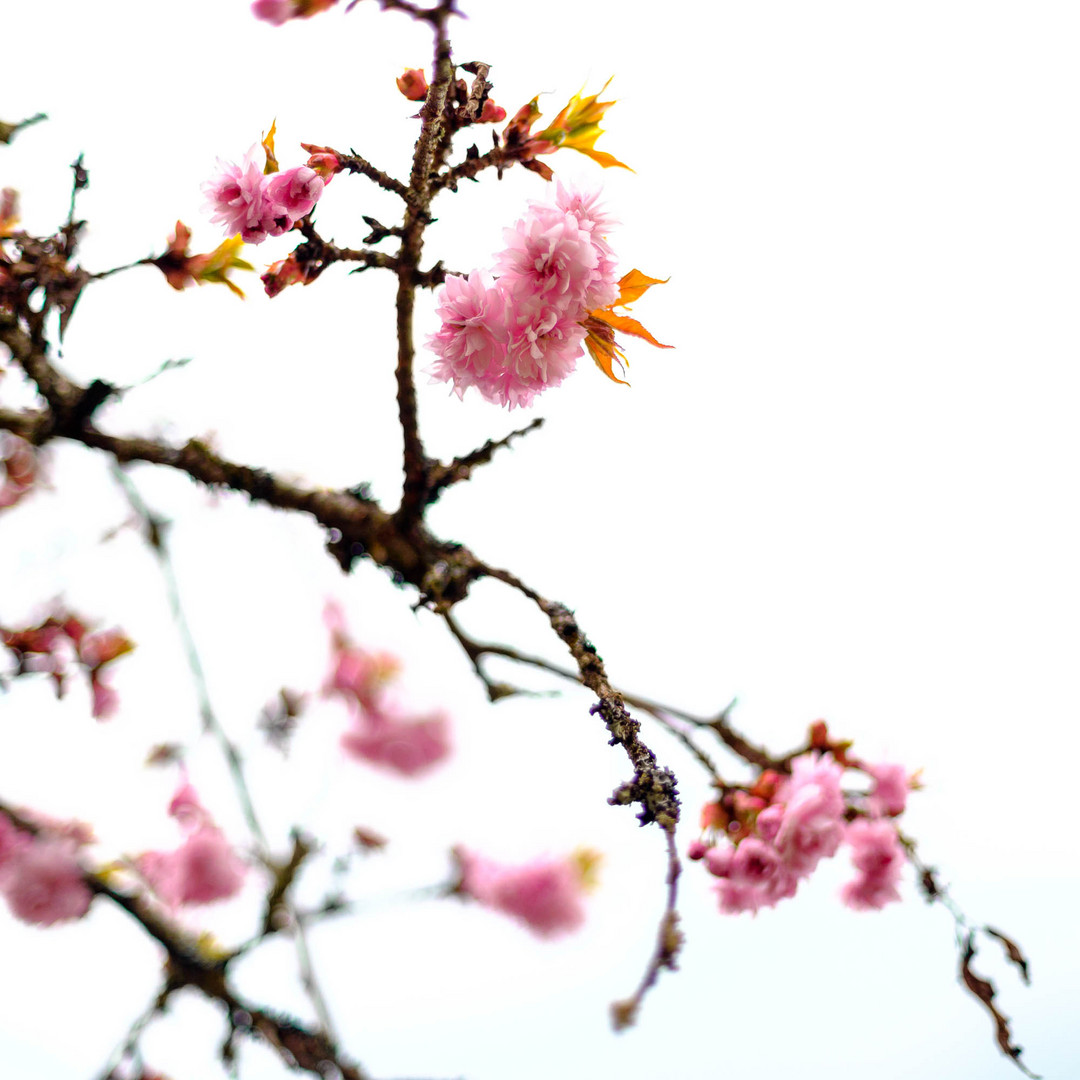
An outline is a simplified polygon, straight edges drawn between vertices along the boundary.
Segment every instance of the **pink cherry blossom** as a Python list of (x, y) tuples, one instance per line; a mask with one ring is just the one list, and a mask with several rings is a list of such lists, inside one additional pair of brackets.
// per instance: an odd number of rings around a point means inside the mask
[(355, 725), (342, 736), (341, 743), (346, 752), (358, 759), (373, 765), (384, 767), (403, 776), (410, 777), (421, 775), (442, 762), (451, 752), (448, 717), (440, 711), (422, 718), (407, 718), (388, 712), (381, 712), (377, 714), (365, 713), (358, 716)]
[(215, 825), (190, 782), (185, 778), (170, 801), (168, 812), (188, 835), (179, 847), (171, 851), (150, 851), (139, 856), (135, 861), (140, 872), (157, 895), (169, 906), (204, 904), (233, 897), (241, 889), (248, 868), (231, 847), (221, 830)]
[(741, 840), (730, 860), (726, 877), (717, 887), (722, 912), (731, 914), (747, 911), (756, 911), (763, 907), (773, 907), (780, 900), (794, 895), (797, 887), (797, 875), (785, 866), (780, 853), (770, 843), (752, 837)]
[(590, 233), (581, 227), (575, 215), (548, 203), (532, 203), (526, 216), (504, 232), (506, 247), (496, 258), (496, 268), (501, 274), (500, 280), (508, 290), (523, 298), (543, 300), (579, 320), (596, 305), (592, 290), (600, 281), (599, 256)]
[(323, 690), (325, 694), (337, 693), (365, 709), (372, 710), (376, 708), (379, 697), (386, 685), (399, 671), (400, 663), (394, 655), (384, 652), (371, 652), (359, 648), (343, 645), (335, 650), (333, 661), (334, 667)]
[(270, 235), (279, 235), (287, 229), (275, 221), (273, 208), (266, 198), (266, 178), (255, 160), (258, 147), (253, 146), (245, 155), (240, 166), (218, 159), (219, 173), (201, 186), (207, 198), (206, 208), (212, 211), (210, 221), (223, 225), (228, 236), (239, 233), (246, 243), (260, 243)]
[(270, 207), (270, 212), (275, 221), (287, 220), (291, 229), (293, 223), (311, 212), (323, 191), (325, 181), (313, 169), (306, 166), (300, 166), (273, 174), (266, 178), (265, 197)]
[(102, 720), (112, 717), (116, 712), (119, 705), (119, 696), (115, 688), (105, 682), (96, 671), (91, 677), (92, 709), (92, 715), (95, 719)]
[(900, 899), (898, 884), (902, 874), (905, 856), (895, 826), (889, 821), (860, 819), (847, 825), (845, 838), (852, 847), (852, 861), (859, 874), (855, 879), (842, 887), (841, 896), (844, 903), (857, 910), (879, 909), (889, 903)]
[(840, 786), (843, 768), (837, 763), (820, 755), (814, 754), (794, 759), (791, 777), (778, 793), (778, 800), (787, 804), (774, 841), (787, 867), (798, 876), (805, 876), (811, 873), (821, 859), (834, 855), (843, 837), (844, 798)]
[(472, 386), (487, 400), (511, 408), (528, 406), (543, 389), (560, 384), (575, 369), (587, 332), (582, 324), (591, 310), (612, 304), (618, 293), (613, 255), (601, 233), (611, 220), (599, 207), (596, 196), (560, 188), (555, 202), (531, 203), (527, 215), (505, 232), (506, 247), (496, 258), (497, 280), (480, 270), (467, 277), (449, 276), (438, 296), (441, 327), (427, 342), (438, 358), (429, 370), (433, 381), (450, 381), (459, 398)]
[(0, 432), (0, 469), (2, 469), (3, 481), (0, 485), (0, 509), (13, 506), (32, 490), (37, 476), (38, 467), (37, 456), (33, 446), (19, 437), (6, 432)]
[(477, 386), (490, 401), (489, 395), (483, 389), (493, 374), (506, 369), (509, 332), (507, 312), (508, 298), (505, 290), (497, 287), (489, 274), (476, 270), (467, 277), (449, 275), (439, 292), (437, 313), (441, 321), (440, 330), (427, 341), (438, 358), (429, 370), (435, 381), (452, 381), (459, 399), (470, 386)]
[(215, 826), (204, 824), (197, 827), (178, 848), (170, 852), (151, 851), (143, 854), (137, 861), (138, 868), (158, 896), (169, 906), (205, 904), (232, 897), (240, 891), (248, 868), (233, 851), (223, 833)]
[(782, 804), (775, 803), (762, 810), (756, 817), (755, 826), (758, 836), (767, 841), (774, 841), (783, 821), (785, 809)]
[(322, 11), (329, 10), (338, 0), (254, 0), (251, 11), (256, 17), (277, 26), (295, 18), (307, 18)]
[(76, 845), (70, 841), (38, 837), (29, 842), (18, 841), (9, 851), (0, 868), (0, 891), (15, 916), (25, 922), (48, 926), (60, 921), (82, 917), (88, 910), (92, 897), (76, 857)]
[(905, 767), (899, 764), (883, 763), (866, 766), (866, 771), (873, 777), (875, 784), (869, 795), (868, 801), (871, 812), (875, 814), (894, 816), (901, 814), (905, 809), (909, 788), (909, 776)]
[(725, 843), (709, 848), (704, 855), (704, 862), (709, 873), (717, 877), (727, 877), (730, 871), (734, 855), (734, 849)]
[(274, 25), (281, 25), (292, 17), (292, 0), (256, 0), (252, 5), (252, 13), (258, 18)]
[(0, 869), (14, 852), (20, 850), (31, 842), (32, 838), (30, 834), (18, 828), (5, 813), (0, 812)]
[(583, 883), (581, 868), (571, 859), (542, 858), (520, 866), (505, 866), (460, 848), (455, 851), (461, 871), (460, 893), (472, 897), (482, 904), (517, 919), (540, 937), (551, 937), (577, 929), (584, 922)]

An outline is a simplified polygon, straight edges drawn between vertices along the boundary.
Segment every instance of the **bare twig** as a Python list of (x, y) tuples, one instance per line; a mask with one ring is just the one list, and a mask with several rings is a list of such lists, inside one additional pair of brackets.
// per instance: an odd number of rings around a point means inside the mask
[(179, 587), (166, 536), (169, 522), (151, 511), (131, 479), (122, 468), (114, 466), (112, 472), (146, 529), (146, 539), (156, 558), (165, 581), (171, 613), (183, 640), (185, 653), (198, 698), (204, 731), (210, 733), (217, 742), (225, 759), (246, 821), (255, 840), (260, 858), (266, 866), (279, 870), (267, 904), (266, 921), (271, 920), (275, 911), (280, 910), (290, 922), (299, 962), (301, 981), (311, 1001), (323, 1030), (332, 1038), (334, 1030), (327, 1003), (316, 978), (303, 925), (297, 918), (288, 892), (296, 873), (311, 848), (294, 835), (294, 853), (285, 870), (280, 870), (271, 858), (268, 841), (259, 821), (245, 776), (241, 757), (212, 706), (204, 670), (181, 601)]
[(668, 870), (666, 879), (668, 888), (665, 909), (658, 929), (656, 946), (641, 982), (631, 997), (614, 1003), (611, 1008), (612, 1022), (615, 1030), (620, 1031), (634, 1024), (644, 996), (656, 982), (662, 969), (677, 970), (677, 957), (684, 941), (676, 909), (677, 895), (677, 883), (682, 869), (676, 851), (674, 828), (667, 831)]
[(511, 432), (499, 440), (488, 440), (480, 447), (467, 454), (454, 458), (450, 463), (433, 465), (429, 471), (427, 503), (435, 502), (446, 488), (452, 485), (469, 479), (474, 468), (480, 465), (490, 462), (496, 450), (510, 445), (511, 441), (543, 426), (543, 418), (536, 418), (525, 427)]

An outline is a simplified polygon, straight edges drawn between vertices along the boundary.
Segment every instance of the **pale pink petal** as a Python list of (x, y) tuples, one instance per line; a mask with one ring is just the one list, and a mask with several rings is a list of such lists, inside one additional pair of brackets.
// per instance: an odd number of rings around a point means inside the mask
[(410, 777), (421, 775), (441, 763), (450, 753), (449, 723), (445, 714), (436, 713), (428, 717), (417, 719), (408, 719), (380, 714), (374, 719), (369, 716), (360, 717), (357, 724), (342, 736), (342, 747), (352, 756), (370, 764), (386, 768), (403, 776)]
[(570, 859), (541, 859), (519, 866), (503, 866), (458, 848), (456, 853), (462, 872), (460, 892), (523, 923), (539, 936), (550, 937), (577, 929), (584, 922), (583, 883), (580, 868)]
[(0, 890), (14, 915), (25, 922), (48, 926), (60, 921), (82, 917), (89, 908), (92, 896), (76, 858), (74, 845), (66, 841), (39, 838), (10, 852), (0, 871)]

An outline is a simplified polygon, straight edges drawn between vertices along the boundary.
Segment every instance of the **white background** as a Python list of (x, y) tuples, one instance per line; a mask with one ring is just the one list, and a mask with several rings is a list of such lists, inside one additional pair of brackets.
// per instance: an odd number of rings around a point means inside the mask
[[(1071, 3), (775, 3), (621, 7), (554, 0), (539, 6), (464, 0), (454, 55), (493, 63), (494, 98), (511, 112), (538, 92), (546, 115), (614, 73), (606, 147), (637, 170), (603, 172), (567, 151), (549, 160), (561, 177), (599, 184), (623, 227), (611, 238), (625, 265), (672, 281), (641, 300), (635, 312), (674, 352), (631, 344), (630, 390), (610, 383), (589, 365), (522, 414), (420, 385), (421, 424), (430, 449), (447, 458), (542, 414), (548, 423), (435, 507), (432, 526), (574, 608), (620, 686), (707, 714), (738, 696), (737, 724), (773, 749), (787, 749), (821, 716), (865, 757), (922, 767), (926, 790), (913, 798), (906, 823), (970, 917), (1013, 933), (1033, 960), (1030, 990), (987, 951), (980, 958), (1034, 1070), (1065, 1080), (1078, 1069), (1075, 778), (1078, 749), (1077, 292), (1078, 287), (1077, 12)], [(605, 1012), (641, 975), (662, 901), (662, 842), (604, 799), (628, 772), (580, 693), (490, 706), (449, 635), (368, 564), (342, 578), (313, 526), (142, 468), (133, 474), (153, 506), (173, 517), (178, 573), (221, 718), (252, 757), (256, 799), (278, 847), (298, 822), (339, 850), (356, 822), (385, 832), (392, 847), (352, 872), (350, 895), (376, 897), (443, 879), (456, 841), (514, 860), (588, 844), (605, 850), (604, 876), (583, 932), (551, 945), (492, 915), (449, 902), (384, 907), (312, 934), (317, 965), (347, 1048), (376, 1076), (701, 1078), (723, 1076), (981, 1080), (1018, 1075), (994, 1047), (989, 1019), (957, 985), (950, 917), (915, 897), (879, 914), (852, 914), (835, 899), (848, 859), (823, 868), (795, 900), (757, 917), (722, 918), (700, 866), (687, 867), (681, 903), (688, 940), (679, 974), (662, 977), (633, 1032), (611, 1035)], [(161, 250), (178, 216), (193, 227), (196, 252), (222, 240), (199, 208), (216, 156), (236, 160), (277, 117), (282, 166), (301, 163), (300, 140), (349, 148), (404, 176), (417, 126), (392, 79), (428, 59), (425, 29), (368, 2), (277, 29), (255, 22), (239, 0), (89, 4), (60, 1), (3, 10), (3, 120), (45, 109), (52, 118), (0, 150), (0, 183), (21, 189), (26, 228), (49, 232), (66, 212), (70, 160), (86, 152), (84, 265), (96, 271)], [(214, 438), (225, 455), (331, 487), (366, 481), (392, 506), (401, 474), (393, 398), (392, 279), (339, 269), (268, 302), (250, 274), (245, 304), (218, 287), (175, 294), (150, 267), (89, 288), (71, 325), (62, 361), (75, 378), (135, 383), (170, 358), (194, 358), (100, 414), (109, 431)], [(0, 518), (0, 622), (28, 621), (54, 596), (136, 638), (139, 650), (115, 666), (124, 708), (107, 726), (91, 722), (81, 687), (57, 706), (44, 684), (22, 682), (0, 700), (0, 791), (6, 799), (94, 821), (105, 859), (178, 840), (163, 812), (176, 775), (141, 769), (147, 747), (166, 738), (191, 744), (191, 775), (230, 835), (245, 836), (212, 746), (204, 741), (156, 566), (130, 530), (100, 542), (128, 513), (99, 456), (56, 446), (47, 490)], [(96, 904), (86, 924), (35, 932), (0, 914), (0, 1077), (92, 1077), (157, 986), (158, 953), (120, 914)], [(404, 656), (406, 699), (453, 713), (455, 761), (424, 782), (397, 782), (339, 757), (343, 709), (313, 706), (287, 762), (260, 748), (253, 718), (280, 686), (316, 689), (329, 660), (319, 611), (327, 594), (343, 599), (359, 640)], [(425, 254), (463, 271), (485, 264), (542, 181), (515, 169), (440, 199)], [(203, 1002), (182, 998), (144, 1040), (148, 1062), (179, 1080), (216, 1078), (221, 1019)], [(559, 656), (530, 606), (486, 584), (459, 611), (474, 634)], [(397, 202), (360, 178), (337, 177), (317, 210), (323, 233), (359, 246), (363, 212), (393, 223)], [(284, 940), (236, 973), (250, 996), (307, 1015)], [(649, 725), (646, 738), (682, 777), (687, 843), (707, 789), (673, 739)], [(258, 881), (238, 902), (188, 919), (237, 940), (256, 918)], [(267, 1051), (244, 1048), (245, 1077), (283, 1075)], [(247, 252), (260, 267), (290, 250), (287, 236)], [(421, 302), (419, 339), (432, 329), (430, 297)], [(320, 870), (312, 868), (306, 900), (320, 897)], [(9, 374), (3, 400), (21, 400)]]

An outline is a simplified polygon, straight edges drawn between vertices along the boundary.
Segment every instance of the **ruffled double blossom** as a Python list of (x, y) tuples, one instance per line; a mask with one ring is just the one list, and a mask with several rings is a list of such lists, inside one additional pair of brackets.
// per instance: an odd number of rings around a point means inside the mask
[(488, 401), (511, 408), (529, 406), (538, 392), (561, 383), (574, 369), (586, 346), (603, 371), (616, 382), (611, 362), (624, 359), (612, 332), (617, 327), (660, 345), (636, 321), (614, 313), (613, 307), (633, 302), (656, 280), (634, 271), (618, 281), (615, 258), (606, 236), (614, 220), (600, 207), (598, 194), (581, 192), (559, 185), (552, 201), (530, 203), (528, 214), (505, 232), (506, 247), (494, 258), (497, 277), (478, 269), (467, 277), (450, 276), (437, 296), (440, 328), (427, 342), (438, 358), (428, 371), (434, 381), (449, 381), (459, 398), (472, 386)]

